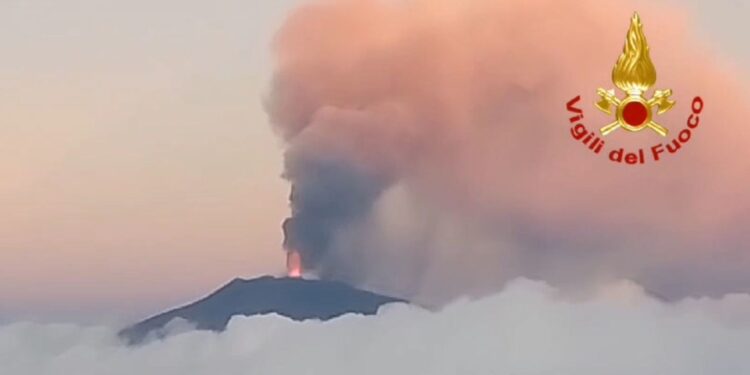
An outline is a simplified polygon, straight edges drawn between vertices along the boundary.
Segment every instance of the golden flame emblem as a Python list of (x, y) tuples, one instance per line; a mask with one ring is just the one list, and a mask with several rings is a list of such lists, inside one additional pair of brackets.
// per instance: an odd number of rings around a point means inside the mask
[(657, 76), (655, 67), (650, 56), (650, 51), (639, 14), (635, 13), (631, 21), (624, 48), (612, 72), (612, 80), (616, 87), (628, 94), (623, 100), (617, 97), (614, 89), (609, 90), (597, 89), (600, 100), (596, 105), (598, 109), (609, 115), (615, 114), (616, 121), (604, 127), (599, 131), (605, 136), (620, 128), (633, 132), (637, 132), (647, 128), (651, 129), (661, 135), (666, 137), (668, 133), (667, 129), (653, 121), (653, 113), (662, 114), (670, 110), (676, 103), (670, 99), (673, 90), (656, 90), (651, 99), (646, 99), (644, 95), (656, 82)]

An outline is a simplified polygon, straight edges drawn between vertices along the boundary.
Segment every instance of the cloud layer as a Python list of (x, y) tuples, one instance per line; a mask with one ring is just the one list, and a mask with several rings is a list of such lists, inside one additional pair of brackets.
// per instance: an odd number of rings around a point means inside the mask
[(245, 374), (528, 374), (612, 375), (641, 373), (670, 375), (739, 374), (750, 371), (746, 349), (750, 344), (750, 295), (727, 296), (720, 300), (686, 300), (670, 305), (648, 297), (635, 283), (621, 282), (600, 288), (594, 298), (576, 302), (568, 300), (548, 285), (518, 279), (500, 294), (482, 300), (457, 302), (436, 313), (404, 305), (387, 306), (375, 317), (348, 316), (324, 323), (312, 322), (297, 323), (275, 316), (234, 319), (225, 333), (189, 332), (139, 347), (125, 347), (117, 341), (114, 329), (55, 325), (16, 324), (0, 327), (0, 373), (13, 375), (94, 374), (128, 375)]

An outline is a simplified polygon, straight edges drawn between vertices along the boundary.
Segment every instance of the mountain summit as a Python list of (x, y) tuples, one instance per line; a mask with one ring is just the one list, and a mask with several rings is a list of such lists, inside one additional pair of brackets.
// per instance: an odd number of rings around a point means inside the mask
[(122, 330), (119, 335), (130, 344), (139, 344), (149, 337), (163, 338), (166, 333), (165, 327), (173, 320), (179, 318), (186, 320), (200, 330), (223, 331), (233, 316), (248, 316), (268, 314), (277, 314), (299, 321), (311, 319), (328, 320), (349, 313), (368, 315), (374, 315), (380, 307), (386, 304), (406, 301), (357, 289), (339, 282), (286, 278), (261, 277), (253, 280), (236, 279), (199, 301), (155, 316)]

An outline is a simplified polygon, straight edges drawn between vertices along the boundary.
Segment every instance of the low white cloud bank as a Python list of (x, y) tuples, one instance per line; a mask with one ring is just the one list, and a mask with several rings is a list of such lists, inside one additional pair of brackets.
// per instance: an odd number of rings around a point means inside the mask
[(631, 374), (688, 375), (696, 374), (729, 375), (750, 374), (750, 295), (732, 295), (719, 299), (684, 300), (676, 303), (665, 303), (650, 297), (634, 284), (625, 282), (603, 288), (593, 297), (573, 302), (545, 284), (518, 279), (499, 294), (479, 301), (459, 301), (436, 313), (405, 305), (386, 306), (377, 317), (346, 316), (329, 322), (295, 322), (276, 316), (234, 319), (225, 333), (195, 332), (179, 333), (164, 341), (157, 341), (138, 347), (128, 347), (119, 342), (114, 328), (85, 328), (69, 325), (44, 325), (18, 323), (0, 327), (0, 374), (6, 375), (173, 374), (380, 374), (525, 374), (586, 375)]

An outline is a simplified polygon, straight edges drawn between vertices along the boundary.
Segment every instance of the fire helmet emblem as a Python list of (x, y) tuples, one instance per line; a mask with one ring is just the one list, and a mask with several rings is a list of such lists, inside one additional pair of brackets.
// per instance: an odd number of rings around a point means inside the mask
[(598, 94), (601, 100), (595, 104), (597, 108), (608, 115), (614, 115), (617, 120), (599, 130), (604, 137), (620, 128), (633, 132), (639, 132), (645, 129), (650, 129), (664, 137), (668, 136), (669, 130), (654, 121), (654, 114), (662, 114), (673, 108), (676, 102), (670, 99), (672, 93), (672, 89), (656, 90), (651, 98), (647, 99), (645, 95), (651, 87), (655, 85), (657, 76), (655, 67), (651, 59), (649, 47), (643, 30), (643, 26), (639, 14), (635, 13), (631, 20), (630, 26), (623, 51), (613, 69), (612, 78), (613, 84), (628, 95), (621, 99), (616, 94), (614, 89), (606, 90), (599, 87)]

